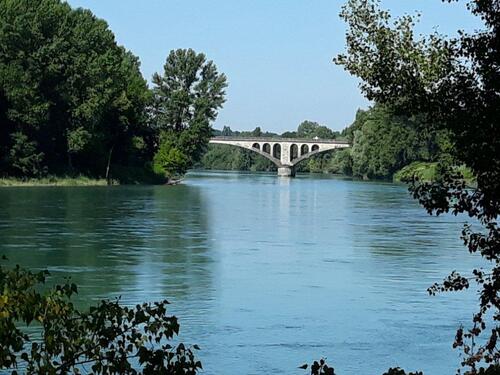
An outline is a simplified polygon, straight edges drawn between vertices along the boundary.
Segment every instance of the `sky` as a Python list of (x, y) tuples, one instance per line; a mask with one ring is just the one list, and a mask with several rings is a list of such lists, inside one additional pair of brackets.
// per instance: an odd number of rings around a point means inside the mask
[[(190, 48), (206, 54), (228, 78), (226, 102), (214, 125), (215, 129), (229, 126), (234, 130), (252, 130), (258, 125), (264, 130), (279, 133), (295, 129), (304, 120), (316, 121), (335, 130), (340, 130), (352, 123), (358, 108), (367, 108), (369, 103), (360, 92), (357, 79), (332, 63), (332, 58), (344, 51), (346, 26), (337, 15), (345, 0), (114, 0), (67, 0), (72, 6), (87, 8), (99, 17), (106, 20), (115, 34), (118, 42), (139, 57), (144, 76), (149, 82), (154, 72), (161, 72), (169, 51), (178, 48)], [(423, 15), (416, 30), (421, 33), (429, 33), (435, 29), (447, 35), (455, 35), (458, 29), (472, 30), (480, 26), (479, 21), (466, 11), (463, 0), (452, 4), (444, 4), (438, 0), (382, 0), (382, 6), (396, 15), (418, 11)]]

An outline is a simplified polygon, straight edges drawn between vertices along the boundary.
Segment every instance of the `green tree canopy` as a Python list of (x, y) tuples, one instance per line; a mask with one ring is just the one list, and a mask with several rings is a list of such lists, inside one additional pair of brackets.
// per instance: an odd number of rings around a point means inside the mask
[(224, 126), (222, 132), (221, 130), (221, 135), (224, 136), (232, 136), (233, 134), (233, 132), (229, 126)]
[(153, 77), (153, 86), (154, 101), (152, 114), (154, 126), (164, 132), (169, 132), (168, 140), (188, 158), (188, 167), (199, 161), (207, 147), (208, 141), (212, 134), (211, 122), (215, 120), (220, 109), (225, 101), (225, 89), (227, 85), (226, 76), (218, 72), (214, 63), (207, 60), (204, 54), (195, 52), (191, 49), (179, 49), (170, 51), (165, 64), (163, 74), (156, 73)]
[[(45, 286), (48, 271), (33, 273), (18, 266), (10, 269), (0, 264), (0, 370), (11, 370), (14, 375), (19, 367), (27, 374), (79, 374), (91, 370), (93, 374), (144, 374), (195, 375), (202, 366), (195, 358), (194, 351), (198, 346), (187, 347), (181, 343), (174, 347), (166, 342), (179, 333), (179, 324), (176, 317), (167, 314), (168, 301), (161, 301), (154, 303), (145, 303), (132, 307), (121, 306), (120, 301), (103, 301), (87, 310), (78, 310), (73, 303), (71, 298), (77, 291), (77, 285), (70, 283), (49, 287)], [(40, 330), (25, 331), (25, 327), (36, 323)]]
[[(57, 0), (28, 1), (23, 0), (0, 1), (0, 107), (0, 166), (3, 172), (22, 174), (38, 174), (43, 163), (52, 172), (63, 169), (62, 160), (95, 174), (103, 174), (112, 149), (116, 162), (127, 162), (131, 137), (144, 132), (144, 112), (149, 96), (145, 80), (141, 76), (138, 59), (118, 45), (106, 22), (96, 18), (90, 11), (79, 9), (73, 10), (67, 3)], [(22, 155), (11, 149), (23, 139), (31, 155)], [(26, 164), (27, 156), (32, 160)]]
[(377, 106), (365, 112), (359, 112), (356, 120), (353, 125), (355, 129), (351, 155), (353, 163), (352, 168), (354, 175), (359, 177), (380, 178), (392, 177), (395, 172), (414, 161), (423, 159), (424, 148), (420, 141), (416, 129), (415, 121), (403, 116), (396, 116), (388, 109), (381, 106)]
[(299, 125), (297, 129), (297, 137), (302, 138), (307, 138), (311, 139), (317, 137), (321, 139), (334, 139), (336, 135), (333, 131), (326, 126), (320, 124), (316, 122), (306, 120)]
[[(422, 131), (444, 130), (449, 138), (451, 163), (442, 163), (443, 177), (436, 182), (423, 184), (416, 182), (411, 190), (430, 213), (440, 214), (445, 212), (466, 213), (482, 226), (481, 230), (466, 226), (463, 232), (463, 239), (471, 253), (479, 253), (490, 262), (491, 268), (487, 270), (475, 270), (469, 275), (451, 274), (443, 284), (437, 284), (429, 289), (430, 293), (468, 288), (472, 279), (478, 284), (480, 293), (479, 308), (473, 319), (472, 328), (457, 330), (455, 345), (462, 348), (465, 354), (463, 364), (469, 367), (469, 374), (476, 374), (481, 363), (500, 363), (500, 352), (496, 345), (500, 330), (500, 230), (497, 221), (500, 210), (500, 69), (500, 21), (499, 4), (497, 0), (468, 1), (467, 5), (472, 14), (481, 18), (484, 27), (472, 34), (462, 32), (455, 38), (447, 38), (438, 34), (417, 38), (413, 28), (416, 19), (408, 15), (394, 21), (388, 12), (381, 10), (376, 0), (349, 0), (341, 13), (348, 25), (347, 42), (347, 53), (337, 57), (335, 61), (362, 80), (361, 88), (368, 98), (392, 108), (401, 114), (419, 116)], [(466, 188), (463, 177), (452, 165), (463, 164), (469, 167), (477, 180), (477, 186), (473, 189)], [(479, 338), (486, 329), (489, 334), (487, 338)]]
[(256, 127), (251, 133), (252, 136), (255, 137), (262, 137), (263, 133), (260, 127)]

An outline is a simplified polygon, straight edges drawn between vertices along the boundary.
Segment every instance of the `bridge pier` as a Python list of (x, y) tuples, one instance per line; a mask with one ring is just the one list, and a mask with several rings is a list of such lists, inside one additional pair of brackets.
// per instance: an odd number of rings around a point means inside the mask
[(292, 166), (284, 166), (278, 168), (278, 176), (281, 177), (295, 177), (295, 168)]

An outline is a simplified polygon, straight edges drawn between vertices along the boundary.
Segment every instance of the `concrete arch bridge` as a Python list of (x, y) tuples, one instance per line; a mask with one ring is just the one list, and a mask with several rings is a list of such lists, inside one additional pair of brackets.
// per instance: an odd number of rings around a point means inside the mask
[(252, 138), (226, 137), (215, 137), (210, 140), (210, 144), (223, 144), (235, 146), (247, 149), (255, 152), (265, 157), (273, 162), (278, 168), (278, 175), (281, 176), (291, 177), (295, 176), (296, 165), (302, 161), (316, 154), (335, 149), (341, 149), (351, 147), (347, 142), (332, 140), (310, 139), (269, 138), (262, 138), (258, 137)]

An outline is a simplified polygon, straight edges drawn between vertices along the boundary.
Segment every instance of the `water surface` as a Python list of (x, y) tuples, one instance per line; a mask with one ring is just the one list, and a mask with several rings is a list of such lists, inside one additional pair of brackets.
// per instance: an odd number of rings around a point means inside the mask
[(176, 186), (64, 187), (0, 188), (0, 253), (23, 266), (49, 269), (57, 279), (68, 275), (80, 285), (79, 302), (85, 303), (121, 296), (123, 302), (129, 304), (166, 298), (172, 303), (171, 312), (180, 317), (182, 341), (199, 344), (206, 374), (305, 374), (296, 366), (326, 356), (340, 375), (380, 375), (391, 366), (399, 365), (409, 370), (421, 369), (427, 375), (453, 374), (459, 363), (459, 353), (451, 349), (456, 327), (462, 323), (468, 323), (474, 310), (474, 295), (452, 294), (429, 297), (425, 289), (452, 270), (470, 270), (478, 259), (467, 254), (459, 238), (462, 222), (454, 217), (430, 217), (410, 197), (405, 186), (387, 183), (363, 182), (331, 177), (301, 176), (295, 179), (280, 179), (270, 174), (192, 173), (184, 184)]

